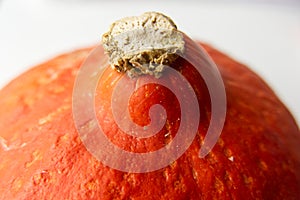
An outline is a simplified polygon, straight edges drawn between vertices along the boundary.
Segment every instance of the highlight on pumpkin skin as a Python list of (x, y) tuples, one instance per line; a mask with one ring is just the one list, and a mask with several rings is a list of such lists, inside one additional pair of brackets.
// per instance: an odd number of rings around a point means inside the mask
[[(193, 90), (193, 87), (181, 73), (170, 66), (164, 64), (164, 72), (160, 78), (147, 74), (132, 78), (128, 77), (125, 73), (114, 72), (115, 70), (109, 67), (107, 55), (103, 55), (103, 47), (100, 45), (91, 53), (81, 67), (76, 80), (73, 93), (73, 114), (76, 127), (85, 146), (90, 152), (95, 157), (105, 165), (118, 170), (126, 172), (144, 173), (158, 170), (167, 166), (176, 160), (186, 151), (193, 141), (198, 131), (200, 120), (200, 111), (196, 94)], [(149, 110), (150, 123), (143, 126), (136, 124), (128, 110), (131, 105), (129, 100), (135, 91), (150, 84), (155, 84), (168, 89), (174, 94), (180, 105), (180, 124), (174, 138), (164, 146), (159, 149), (152, 150), (148, 152), (134, 152), (124, 149), (113, 142), (113, 137), (117, 137), (116, 135), (110, 136), (107, 135), (111, 128), (118, 129), (117, 131), (139, 140), (147, 139), (152, 137), (163, 128), (167, 126), (168, 117), (167, 112), (161, 105), (154, 105)], [(221, 133), (225, 119), (226, 109), (226, 98), (224, 86), (220, 75), (216, 67), (203, 50), (194, 42), (183, 33), (184, 37), (186, 50), (182, 58), (188, 61), (203, 78), (207, 86), (211, 100), (211, 118), (207, 133), (202, 142), (202, 147), (199, 153), (199, 159), (205, 157), (211, 150), (216, 143)], [(105, 123), (113, 118), (115, 126), (106, 128)], [(98, 121), (97, 112), (104, 116)], [(100, 103), (95, 100), (98, 95)], [(128, 138), (121, 136), (122, 140)], [(146, 97), (143, 101), (147, 101)]]
[[(187, 78), (179, 71), (171, 66), (180, 58), (190, 64), (197, 75), (203, 79), (207, 87), (210, 98), (211, 119), (199, 153), (199, 158), (204, 158), (211, 150), (216, 143), (222, 131), (225, 119), (226, 109), (226, 96), (223, 82), (216, 66), (206, 53), (192, 40), (186, 35), (178, 30), (173, 21), (162, 13), (149, 12), (140, 16), (125, 18), (114, 23), (102, 39), (103, 44), (97, 47), (88, 57), (81, 67), (76, 80), (73, 93), (73, 114), (76, 127), (85, 146), (91, 153), (95, 157), (104, 164), (119, 171), (142, 173), (158, 170), (167, 166), (175, 161), (189, 148), (198, 132), (200, 120), (200, 107), (197, 94), (194, 90), (198, 90), (202, 86), (195, 83), (191, 84)], [(150, 140), (154, 143), (164, 143), (164, 145), (155, 145), (151, 147), (135, 148), (147, 144), (146, 140)], [(132, 148), (124, 149), (118, 145), (118, 141), (128, 141)], [(162, 142), (153, 138), (160, 138), (161, 133), (171, 141)], [(112, 128), (115, 134), (110, 134)], [(156, 86), (150, 90), (146, 88)], [(158, 95), (152, 99), (151, 95)], [(169, 92), (168, 97), (163, 97)], [(179, 116), (174, 118), (174, 114)], [(108, 128), (106, 124), (110, 124)]]

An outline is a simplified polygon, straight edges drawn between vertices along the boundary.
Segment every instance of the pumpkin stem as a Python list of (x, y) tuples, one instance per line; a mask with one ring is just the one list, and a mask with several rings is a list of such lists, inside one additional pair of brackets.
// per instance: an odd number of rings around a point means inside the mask
[(178, 56), (183, 54), (184, 48), (184, 43), (183, 34), (177, 30), (177, 28), (173, 21), (168, 17), (160, 13), (154, 12), (146, 12), (140, 16), (128, 17), (114, 22), (107, 33), (103, 34), (102, 39), (102, 43), (105, 51), (109, 56), (109, 60), (112, 66), (115, 69), (120, 72), (126, 72), (131, 77), (135, 77), (144, 74), (154, 75), (157, 78), (161, 76), (164, 69), (164, 65), (170, 65)]

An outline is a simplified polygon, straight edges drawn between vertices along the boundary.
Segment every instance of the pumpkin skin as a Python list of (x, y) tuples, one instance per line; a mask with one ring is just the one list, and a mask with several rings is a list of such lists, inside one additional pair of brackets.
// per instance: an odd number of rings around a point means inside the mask
[[(0, 91), (0, 199), (300, 199), (300, 135), (298, 126), (289, 112), (263, 80), (245, 66), (213, 48), (202, 44), (217, 65), (225, 84), (227, 99), (227, 116), (221, 136), (214, 148), (203, 160), (198, 157), (201, 142), (206, 133), (210, 114), (208, 93), (201, 77), (195, 77), (193, 71), (189, 70), (189, 64), (179, 59), (174, 65), (190, 82), (193, 87), (197, 89), (197, 97), (200, 103), (201, 121), (196, 137), (188, 150), (177, 160), (168, 167), (149, 173), (126, 173), (105, 166), (88, 152), (80, 139), (72, 118), (72, 91), (76, 75), (82, 63), (92, 48), (83, 49), (62, 55), (35, 67), (15, 79)], [(155, 89), (155, 85), (139, 89), (130, 100), (130, 113), (136, 123), (144, 125), (150, 122), (146, 114), (152, 104), (159, 100), (176, 102), (175, 97), (165, 88)], [(108, 95), (104, 97), (96, 95), (96, 107), (99, 124), (105, 116), (111, 118), (108, 105), (101, 108), (103, 101), (108, 101), (114, 85), (104, 89), (100, 84), (96, 92)], [(103, 125), (109, 130), (114, 143), (130, 151), (132, 143), (131, 139), (114, 128), (114, 121)], [(158, 136), (144, 140), (151, 151), (157, 149), (167, 142), (164, 136), (164, 128)], [(178, 125), (174, 121), (178, 114), (178, 104), (171, 106), (166, 103), (165, 108), (172, 123), (168, 129), (173, 131), (171, 135), (175, 134)], [(107, 78), (103, 81), (117, 80), (120, 75), (109, 67), (105, 72)], [(142, 107), (135, 106), (146, 92), (152, 93)], [(132, 151), (141, 152), (149, 150), (140, 141)], [(123, 136), (130, 140), (122, 141)]]

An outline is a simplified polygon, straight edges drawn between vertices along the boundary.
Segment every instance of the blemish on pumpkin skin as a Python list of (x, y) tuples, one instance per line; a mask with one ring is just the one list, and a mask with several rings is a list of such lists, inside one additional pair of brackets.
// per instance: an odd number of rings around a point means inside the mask
[(39, 119), (38, 124), (41, 125), (42, 125), (48, 122), (49, 121), (51, 121), (51, 117), (48, 115), (49, 116)]
[(60, 136), (56, 139), (55, 146), (57, 147), (66, 142), (70, 140), (69, 137), (69, 135), (67, 134), (65, 134)]
[(224, 147), (224, 141), (220, 138), (219, 138), (217, 143), (221, 146), (219, 147)]
[(207, 161), (208, 160), (210, 164), (216, 164), (217, 163), (217, 159), (215, 154), (212, 152), (210, 152), (207, 157)]
[(254, 182), (252, 177), (250, 176), (248, 176), (244, 174), (243, 176), (243, 180), (246, 186), (250, 188), (252, 188), (253, 182)]
[(232, 188), (233, 186), (233, 180), (231, 175), (230, 172), (226, 171), (225, 172), (224, 178), (225, 182), (225, 183), (227, 187), (228, 188)]
[(99, 181), (92, 180), (86, 183), (85, 183), (84, 187), (88, 190), (91, 191), (95, 191), (99, 188), (97, 186), (100, 184), (96, 183)]
[(50, 113), (46, 116), (39, 119), (38, 122), (39, 125), (42, 125), (52, 121), (53, 118), (55, 118), (55, 116), (62, 112), (62, 111), (70, 109), (70, 105), (64, 105), (60, 107), (54, 111)]
[(231, 156), (227, 158), (232, 162), (234, 162), (234, 158), (235, 157)]
[(52, 173), (46, 170), (45, 170), (41, 171), (41, 172), (34, 175), (32, 179), (33, 183), (36, 185), (47, 184), (51, 182), (51, 181), (55, 182), (54, 181), (53, 179), (52, 181)]
[(117, 183), (115, 182), (111, 182), (107, 185), (107, 189), (108, 193), (115, 195), (118, 195), (119, 193), (119, 187)]
[(232, 156), (232, 151), (230, 149), (226, 148), (224, 150), (224, 155), (229, 158), (230, 157)]
[(175, 183), (173, 184), (175, 189), (177, 189), (179, 187), (180, 183), (180, 181), (176, 180), (178, 181), (173, 182)]
[(17, 178), (13, 181), (11, 189), (13, 192), (18, 192), (23, 185), (23, 181), (19, 178)]
[(214, 186), (215, 188), (218, 193), (222, 193), (224, 190), (224, 185), (222, 181), (218, 178), (216, 177), (214, 182)]
[(175, 190), (178, 190), (182, 192), (186, 192), (187, 189), (186, 186), (182, 181), (178, 180), (176, 181), (175, 181), (173, 185), (174, 185)]
[(34, 105), (38, 100), (42, 98), (42, 94), (40, 93), (35, 93), (34, 96), (30, 95), (27, 96), (23, 98), (23, 96), (20, 101), (22, 101), (24, 105), (28, 107), (29, 108), (33, 107)]
[(4, 152), (5, 151), (9, 151), (23, 148), (24, 147), (28, 144), (27, 143), (22, 141), (22, 139), (14, 137), (10, 140), (12, 141), (10, 142), (2, 137), (0, 135), (0, 148), (2, 148)]
[(145, 98), (149, 97), (149, 92), (145, 92)]
[(192, 169), (192, 171), (193, 179), (196, 180), (198, 179), (198, 172), (196, 170)]
[(0, 145), (4, 151), (6, 151), (10, 150), (7, 144), (7, 140), (6, 140), (0, 136)]
[(170, 180), (170, 174), (169, 170), (165, 169), (163, 172), (163, 174), (162, 174), (166, 181)]
[(48, 84), (50, 83), (56, 79), (57, 79), (59, 74), (54, 70), (50, 68), (51, 69), (48, 69), (44, 75), (38, 78), (37, 82), (39, 83), (37, 84), (44, 85)]
[(224, 154), (228, 159), (229, 160), (232, 162), (234, 162), (234, 156), (232, 155), (232, 151), (230, 149), (226, 148), (224, 148), (223, 152)]
[(164, 136), (165, 138), (169, 137), (171, 133), (169, 132), (167, 132)]
[(125, 174), (123, 175), (123, 179), (127, 181), (125, 182), (127, 182), (133, 187), (137, 186), (137, 178), (134, 174), (128, 173), (130, 174)]
[(266, 163), (262, 160), (260, 160), (258, 164), (260, 169), (264, 170), (264, 171), (268, 170), (268, 167)]
[(43, 156), (40, 151), (36, 150), (31, 154), (31, 160), (25, 163), (25, 168), (29, 168), (31, 166), (37, 161), (41, 160), (43, 157)]
[(172, 162), (169, 166), (170, 168), (171, 169), (175, 169), (178, 165), (177, 161)]

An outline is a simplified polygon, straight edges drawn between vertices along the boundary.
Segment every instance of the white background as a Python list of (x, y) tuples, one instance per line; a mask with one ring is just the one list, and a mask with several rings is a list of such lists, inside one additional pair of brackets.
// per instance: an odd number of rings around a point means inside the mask
[(179, 29), (196, 39), (209, 43), (250, 67), (264, 78), (271, 86), (297, 119), (299, 125), (300, 119), (300, 1), (285, 0), (225, 1), (163, 0), (159, 1), (127, 0), (109, 1), (85, 0), (0, 0), (0, 89), (13, 78), (34, 65), (63, 52), (99, 43), (102, 35), (113, 21), (126, 16), (139, 15), (146, 11), (160, 11), (172, 17)]

